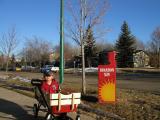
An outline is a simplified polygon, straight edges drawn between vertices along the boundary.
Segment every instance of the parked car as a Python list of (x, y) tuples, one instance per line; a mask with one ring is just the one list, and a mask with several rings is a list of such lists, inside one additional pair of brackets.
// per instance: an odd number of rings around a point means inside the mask
[(53, 71), (59, 71), (59, 67), (56, 67), (54, 66), (50, 69)]
[(34, 71), (35, 69), (35, 67), (31, 66), (22, 66), (21, 69), (21, 71)]
[(15, 67), (16, 71), (21, 71), (21, 67), (16, 67), (16, 69)]
[(41, 67), (41, 71), (42, 73), (46, 71), (46, 70), (59, 71), (59, 67), (56, 67), (52, 65), (45, 65), (42, 69)]

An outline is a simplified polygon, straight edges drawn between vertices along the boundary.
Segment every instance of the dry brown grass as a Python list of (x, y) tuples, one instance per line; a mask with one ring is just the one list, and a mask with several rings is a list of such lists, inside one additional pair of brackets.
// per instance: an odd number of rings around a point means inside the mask
[(115, 104), (101, 104), (97, 102), (93, 103), (92, 102), (84, 101), (87, 105), (88, 104), (94, 108), (98, 108), (103, 110), (109, 112), (116, 114), (122, 117), (127, 119), (128, 120), (159, 120), (160, 118), (160, 97), (159, 95), (155, 95), (151, 93), (142, 91), (130, 90), (121, 89), (117, 89), (117, 102), (116, 100)]

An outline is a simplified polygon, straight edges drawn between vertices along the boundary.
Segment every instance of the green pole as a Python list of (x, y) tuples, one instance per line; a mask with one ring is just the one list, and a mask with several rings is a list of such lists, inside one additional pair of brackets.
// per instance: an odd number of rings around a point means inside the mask
[(59, 80), (61, 81), (59, 81), (61, 85), (63, 83), (64, 77), (64, 26), (63, 28), (64, 21), (63, 17), (64, 11), (64, 0), (61, 0), (60, 3), (60, 79)]

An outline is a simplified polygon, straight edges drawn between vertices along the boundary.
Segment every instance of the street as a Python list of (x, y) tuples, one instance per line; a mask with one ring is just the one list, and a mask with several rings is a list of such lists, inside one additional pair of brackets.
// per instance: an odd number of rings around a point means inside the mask
[[(155, 73), (149, 72), (144, 73), (140, 72), (133, 72), (131, 73), (117, 73), (117, 79), (116, 83), (117, 88), (126, 89), (144, 90), (145, 91), (156, 92), (160, 93), (160, 72)], [(81, 75), (76, 73), (74, 74), (64, 74), (64, 81), (62, 85), (62, 86), (65, 85), (68, 87), (69, 86), (73, 88), (81, 88)], [(37, 78), (42, 79), (43, 74), (42, 73), (20, 72), (9, 72), (9, 74), (13, 74), (16, 76), (20, 76), (24, 78), (30, 79)], [(95, 90), (97, 89), (98, 77), (98, 75), (94, 74), (87, 74), (86, 77), (87, 88), (92, 88)], [(0, 72), (0, 77), (3, 78), (3, 75), (6, 73), (4, 72)], [(58, 73), (56, 78), (58, 82), (59, 77), (58, 79), (59, 74)]]

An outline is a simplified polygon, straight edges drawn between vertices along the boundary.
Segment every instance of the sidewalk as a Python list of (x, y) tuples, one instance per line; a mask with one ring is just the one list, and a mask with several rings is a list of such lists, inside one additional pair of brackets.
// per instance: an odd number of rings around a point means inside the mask
[[(35, 102), (36, 104), (36, 100), (34, 99), (23, 95), (10, 90), (6, 89), (0, 87), (0, 120), (34, 120), (33, 114), (32, 111), (32, 107)], [(84, 120), (95, 120), (94, 118), (83, 114), (83, 116), (81, 113), (81, 119)], [(45, 114), (44, 112), (39, 112), (39, 120), (44, 118)], [(76, 113), (72, 113), (68, 115), (75, 120)]]

